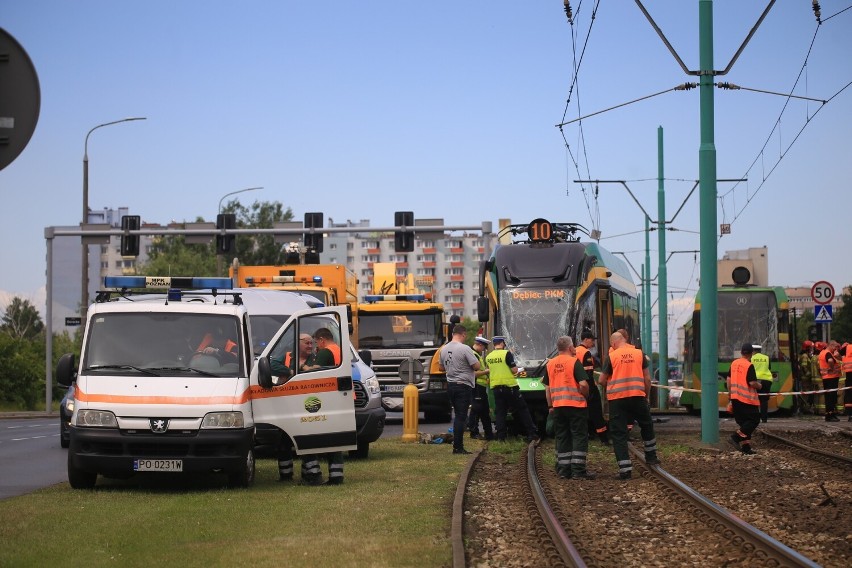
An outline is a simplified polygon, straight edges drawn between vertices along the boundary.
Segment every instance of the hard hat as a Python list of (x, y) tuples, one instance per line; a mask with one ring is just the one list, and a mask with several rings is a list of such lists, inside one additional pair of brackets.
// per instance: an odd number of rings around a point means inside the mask
[(821, 341), (817, 341), (815, 345), (815, 347), (816, 349), (821, 351), (827, 348), (827, 344)]
[(805, 349), (811, 348), (815, 345), (814, 344), (813, 342), (809, 340), (805, 340), (802, 345)]

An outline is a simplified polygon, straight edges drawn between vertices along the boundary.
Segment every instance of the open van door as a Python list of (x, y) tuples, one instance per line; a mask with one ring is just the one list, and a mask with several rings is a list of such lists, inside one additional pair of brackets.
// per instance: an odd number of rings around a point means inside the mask
[[(254, 419), (258, 427), (273, 426), (280, 429), (292, 440), (297, 454), (353, 450), (357, 448), (352, 369), (352, 352), (350, 346), (346, 308), (341, 306), (296, 311), (278, 331), (260, 355), (252, 371), (250, 389)], [(315, 336), (319, 330), (328, 330), (333, 340), (326, 353), (314, 353), (307, 360), (309, 364), (300, 366), (300, 337)]]

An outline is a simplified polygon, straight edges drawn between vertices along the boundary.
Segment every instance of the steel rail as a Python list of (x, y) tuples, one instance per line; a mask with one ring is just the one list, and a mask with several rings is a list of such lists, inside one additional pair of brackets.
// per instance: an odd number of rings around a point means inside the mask
[[(755, 550), (769, 557), (781, 559), (782, 565), (799, 567), (820, 568), (820, 565), (741, 519), (729, 511), (704, 496), (665, 471), (658, 465), (645, 465), (655, 478), (694, 504), (710, 517), (714, 519), (723, 526), (728, 527), (746, 542), (751, 543)], [(643, 453), (632, 445), (628, 445), (629, 449), (633, 456), (644, 463)]]
[(569, 567), (582, 568), (587, 566), (580, 553), (574, 546), (571, 540), (554, 511), (550, 506), (539, 478), (536, 464), (535, 453), (538, 446), (534, 443), (529, 443), (526, 454), (526, 468), (529, 488), (536, 504), (536, 507), (552, 541), (564, 563)]
[(812, 459), (843, 468), (847, 468), (852, 466), (852, 458), (836, 454), (807, 446), (765, 430), (760, 430), (759, 433), (770, 441), (782, 445), (795, 448), (806, 453), (811, 454)]

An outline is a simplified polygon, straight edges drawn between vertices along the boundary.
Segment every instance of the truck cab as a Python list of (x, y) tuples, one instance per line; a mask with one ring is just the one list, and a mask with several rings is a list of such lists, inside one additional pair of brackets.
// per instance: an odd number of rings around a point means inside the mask
[[(288, 436), (299, 454), (356, 449), (351, 350), (349, 346), (345, 308), (333, 307), (294, 311), (255, 360), (249, 313), (228, 278), (106, 277), (105, 288), (89, 308), (79, 365), (71, 353), (61, 356), (56, 374), (59, 385), (75, 385), (75, 402), (69, 428), (68, 478), (72, 488), (94, 488), (98, 475), (117, 477), (168, 472), (225, 473), (231, 486), (247, 487), (255, 480), (255, 432), (259, 425), (279, 429), (282, 435)], [(341, 353), (340, 365), (303, 372), (272, 365), (276, 357), (297, 352), (296, 339), (301, 330), (321, 325), (337, 332)]]

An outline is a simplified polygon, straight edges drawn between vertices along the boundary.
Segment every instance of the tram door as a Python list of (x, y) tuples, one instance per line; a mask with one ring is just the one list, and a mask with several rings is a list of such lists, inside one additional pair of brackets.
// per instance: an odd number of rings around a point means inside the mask
[(597, 344), (599, 357), (602, 359), (609, 351), (610, 336), (613, 332), (612, 325), (612, 301), (610, 288), (600, 288), (597, 293), (596, 319), (598, 323), (597, 335), (598, 337)]

